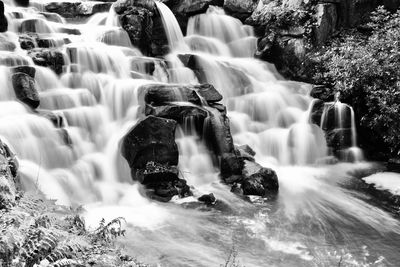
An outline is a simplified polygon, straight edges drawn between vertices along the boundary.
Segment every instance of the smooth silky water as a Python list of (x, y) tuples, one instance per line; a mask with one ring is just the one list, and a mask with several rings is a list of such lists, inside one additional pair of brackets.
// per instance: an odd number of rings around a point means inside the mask
[[(52, 39), (52, 43), (63, 52), (67, 65), (59, 77), (48, 69), (36, 66), (36, 84), (41, 96), (41, 108), (51, 109), (62, 118), (73, 146), (64, 143), (62, 131), (56, 128), (47, 120), (32, 113), (28, 108), (16, 101), (9, 77), (9, 66), (34, 65), (25, 50), (18, 49), (13, 52), (0, 51), (0, 81), (2, 88), (0, 95), (0, 135), (15, 151), (20, 161), (20, 171), (24, 188), (56, 200), (59, 204), (77, 206), (83, 204), (86, 210), (84, 215), (89, 226), (94, 228), (102, 218), (109, 220), (121, 216), (127, 220), (127, 237), (118, 240), (128, 252), (145, 262), (162, 266), (221, 266), (232, 250), (237, 250), (239, 261), (246, 266), (399, 266), (400, 223), (380, 207), (371, 204), (366, 195), (350, 189), (356, 178), (350, 174), (370, 168), (372, 164), (366, 162), (344, 163), (324, 165), (329, 156), (322, 130), (308, 122), (312, 98), (308, 96), (310, 85), (283, 80), (272, 65), (252, 58), (256, 47), (256, 39), (251, 28), (228, 16), (220, 8), (210, 7), (207, 13), (189, 18), (187, 37), (183, 35), (172, 13), (164, 4), (157, 2), (172, 52), (166, 57), (173, 67), (168, 69), (160, 60), (145, 57), (133, 46), (120, 26), (114, 12), (97, 14), (88, 20), (77, 24), (68, 24), (65, 20), (47, 21), (38, 11), (42, 6), (38, 0), (29, 8), (18, 8), (5, 1), (11, 31), (1, 34), (19, 47), (16, 34), (25, 20), (33, 20), (34, 24), (24, 26)], [(182, 175), (193, 188), (195, 196), (166, 203), (151, 201), (143, 196), (143, 187), (131, 180), (127, 164), (119, 152), (119, 142), (140, 117), (141, 86), (150, 83), (198, 83), (196, 76), (179, 61), (179, 54), (193, 54), (204, 71), (206, 81), (213, 84), (222, 93), (231, 123), (231, 130), (236, 144), (248, 144), (257, 152), (256, 160), (264, 166), (274, 168), (279, 176), (280, 190), (278, 196), (272, 199), (251, 198), (252, 203), (231, 193), (230, 188), (219, 181), (218, 174), (206, 149), (196, 136), (184, 134), (184, 129), (178, 128), (176, 133), (180, 154), (180, 168)], [(203, 193), (212, 193), (222, 202), (214, 208), (194, 209), (190, 203)], [(152, 75), (145, 72), (140, 60), (154, 60), (156, 68)], [(79, 29), (83, 34), (76, 36), (63, 33), (67, 29)], [(64, 45), (64, 38), (72, 42)], [(356, 135), (352, 139), (356, 146)], [(357, 160), (362, 156), (352, 156)]]

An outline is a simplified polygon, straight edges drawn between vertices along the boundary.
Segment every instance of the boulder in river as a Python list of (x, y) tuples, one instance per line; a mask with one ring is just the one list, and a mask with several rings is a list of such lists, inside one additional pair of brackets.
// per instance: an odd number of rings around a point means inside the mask
[(118, 0), (113, 6), (115, 11), (117, 14), (122, 27), (128, 34), (132, 44), (140, 49), (143, 54), (153, 56), (161, 56), (166, 54), (169, 52), (168, 43), (161, 17), (153, 0)]
[(222, 95), (215, 89), (213, 85), (208, 84), (194, 85), (185, 85), (163, 84), (150, 84), (142, 87), (145, 92), (145, 103), (159, 105), (171, 102), (190, 102), (196, 104), (201, 104), (202, 101), (206, 101), (207, 103), (211, 103), (218, 102), (222, 100)]
[(224, 3), (224, 10), (229, 14), (243, 21), (251, 15), (257, 6), (258, 0), (225, 0)]
[(112, 4), (113, 3), (109, 3), (98, 1), (86, 1), (78, 2), (80, 1), (75, 2), (67, 1), (55, 1), (46, 3), (44, 8), (48, 12), (56, 13), (62, 16), (67, 18), (86, 17), (91, 16), (97, 13), (104, 12), (108, 12)]
[(32, 77), (25, 73), (19, 72), (12, 74), (12, 82), (13, 86), (17, 99), (31, 107), (33, 109), (37, 108), (39, 106), (40, 102), (39, 94), (38, 93), (35, 85), (35, 81)]
[(164, 2), (171, 10), (174, 14), (183, 32), (185, 33), (187, 28), (187, 24), (190, 17), (195, 15), (204, 13), (208, 10), (209, 6), (223, 6), (224, 0), (168, 0)]
[(241, 185), (242, 190), (244, 195), (252, 195), (265, 196), (278, 193), (279, 187), (278, 178), (275, 171), (269, 168), (262, 167), (256, 163), (248, 161), (245, 161), (245, 167), (243, 173), (245, 177)]
[(64, 56), (62, 52), (57, 49), (50, 49), (44, 48), (42, 49), (34, 49), (30, 51), (29, 51), (28, 55), (31, 57), (35, 64), (40, 66), (47, 67), (51, 69), (57, 74), (61, 74), (63, 70), (63, 66), (65, 65)]
[(36, 70), (34, 67), (27, 65), (20, 65), (22, 66), (17, 66), (12, 68), (13, 73), (17, 73), (19, 72), (24, 73), (28, 75), (32, 78), (34, 79), (35, 78)]
[(175, 130), (177, 123), (173, 120), (153, 116), (149, 116), (139, 121), (127, 134), (122, 141), (122, 154), (127, 161), (131, 169), (133, 179), (145, 184), (153, 182), (159, 178), (167, 180), (172, 180), (177, 179), (177, 172), (174, 168), (178, 163), (179, 154), (177, 145), (175, 142)]
[(216, 202), (216, 199), (213, 193), (209, 193), (211, 194), (206, 194), (199, 197), (198, 200), (201, 202), (205, 203), (207, 205), (211, 205)]

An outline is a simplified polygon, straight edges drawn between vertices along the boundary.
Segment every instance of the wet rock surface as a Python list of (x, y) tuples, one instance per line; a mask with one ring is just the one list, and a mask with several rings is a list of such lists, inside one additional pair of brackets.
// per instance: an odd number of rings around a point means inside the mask
[(34, 109), (38, 107), (40, 103), (40, 100), (38, 92), (35, 85), (35, 80), (29, 75), (25, 73), (21, 72), (17, 72), (12, 75), (12, 82), (13, 86), (17, 99), (26, 104), (30, 107)]
[(114, 5), (114, 9), (118, 16), (122, 27), (128, 34), (133, 45), (139, 48), (143, 54), (151, 56), (161, 56), (167, 54), (169, 51), (167, 38), (162, 23), (161, 17), (153, 0), (118, 0)]
[(112, 3), (103, 2), (97, 1), (93, 1), (71, 2), (56, 1), (52, 2), (46, 3), (44, 8), (48, 12), (55, 13), (67, 18), (86, 17), (91, 16), (97, 13), (104, 12), (108, 12), (112, 4)]
[(63, 67), (65, 64), (63, 53), (61, 52), (57, 49), (53, 49), (49, 48), (49, 49), (44, 48), (42, 49), (34, 49), (30, 50), (28, 54), (32, 59), (35, 64), (41, 66), (45, 67), (49, 67), (51, 69), (57, 74), (61, 74), (63, 70)]

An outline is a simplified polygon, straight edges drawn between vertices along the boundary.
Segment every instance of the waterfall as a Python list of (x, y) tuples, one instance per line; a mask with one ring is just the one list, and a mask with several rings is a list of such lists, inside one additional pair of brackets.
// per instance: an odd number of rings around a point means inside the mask
[[(101, 218), (108, 220), (121, 216), (128, 220), (127, 238), (121, 241), (127, 251), (137, 254), (150, 264), (168, 266), (220, 266), (234, 244), (239, 250), (239, 256), (245, 266), (335, 266), (342, 260), (350, 266), (387, 266), (399, 262), (400, 228), (398, 221), (362, 193), (352, 189), (359, 184), (351, 173), (370, 169), (371, 165), (361, 161), (362, 153), (357, 147), (355, 119), (357, 115), (349, 106), (338, 101), (326, 104), (323, 110), (319, 127), (308, 122), (314, 101), (309, 95), (311, 88), (309, 84), (287, 81), (280, 76), (273, 65), (253, 58), (257, 40), (252, 28), (229, 16), (220, 8), (211, 6), (207, 12), (189, 17), (187, 34), (184, 38), (175, 16), (163, 2), (155, 1), (163, 22), (171, 53), (163, 58), (145, 57), (130, 41), (118, 21), (115, 11), (95, 15), (86, 22), (78, 19), (73, 23), (63, 20), (51, 21), (43, 17), (36, 7), (22, 8), (12, 6), (6, 1), (6, 15), (10, 22), (9, 31), (0, 35), (18, 47), (13, 51), (0, 51), (0, 135), (12, 148), (19, 157), (21, 179), (24, 189), (39, 193), (66, 205), (84, 205), (86, 222), (90, 226), (97, 225)], [(226, 106), (234, 142), (238, 145), (248, 144), (255, 150), (257, 162), (266, 167), (274, 167), (279, 178), (280, 191), (276, 199), (236, 196), (220, 179), (209, 151), (193, 128), (190, 119), (176, 129), (176, 139), (179, 149), (179, 167), (181, 174), (192, 188), (194, 196), (182, 199), (173, 199), (171, 203), (159, 203), (144, 197), (143, 186), (132, 181), (129, 166), (120, 153), (120, 141), (143, 115), (143, 89), (145, 85), (162, 83), (185, 84), (211, 83), (224, 97), (222, 102)], [(58, 50), (66, 63), (61, 73), (57, 74), (49, 68), (36, 65), (26, 51), (19, 48), (18, 35), (22, 26), (48, 40), (52, 40), (52, 47)], [(31, 65), (36, 71), (35, 79), (41, 103), (39, 109), (35, 111), (17, 100), (11, 80), (13, 66)], [(330, 154), (324, 131), (328, 129), (345, 129), (350, 135), (350, 144), (343, 152), (344, 163), (333, 165), (321, 164)], [(208, 207), (197, 202), (198, 196), (213, 193), (218, 200), (214, 206)], [(203, 108), (211, 112), (203, 100)], [(44, 3), (33, 4), (43, 7)]]
[(166, 32), (167, 37), (170, 48), (174, 51), (179, 50), (183, 52), (187, 50), (187, 47), (184, 41), (184, 38), (182, 32), (178, 23), (174, 15), (170, 9), (163, 3), (158, 1), (155, 1), (157, 8), (160, 13), (162, 20), (165, 32)]

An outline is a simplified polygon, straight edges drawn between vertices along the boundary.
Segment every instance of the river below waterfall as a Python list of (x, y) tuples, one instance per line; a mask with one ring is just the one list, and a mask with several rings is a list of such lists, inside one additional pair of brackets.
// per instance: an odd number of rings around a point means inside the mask
[[(114, 11), (96, 14), (88, 19), (69, 22), (59, 16), (43, 16), (43, 1), (32, 1), (29, 8), (14, 7), (11, 1), (5, 1), (5, 15), (9, 22), (9, 31), (0, 35), (17, 47), (14, 51), (0, 51), (0, 135), (18, 155), (23, 188), (57, 200), (59, 204), (76, 206), (84, 205), (86, 223), (94, 228), (103, 217), (108, 221), (121, 216), (126, 219), (127, 236), (118, 240), (128, 253), (136, 256), (141, 261), (158, 266), (223, 266), (231, 253), (236, 253), (241, 266), (400, 266), (400, 221), (353, 186), (360, 181), (357, 172), (373, 169), (373, 164), (364, 162), (353, 135), (353, 146), (350, 150), (354, 163), (326, 164), (331, 160), (322, 129), (308, 122), (313, 101), (309, 94), (311, 85), (284, 80), (276, 71), (274, 66), (253, 58), (257, 41), (252, 28), (225, 14), (221, 8), (211, 6), (206, 13), (189, 18), (186, 37), (183, 35), (173, 14), (164, 4), (157, 2), (171, 50), (165, 59), (147, 57), (131, 44), (128, 35), (121, 27)], [(195, 197), (175, 199), (168, 203), (156, 202), (145, 197), (142, 186), (132, 181), (129, 168), (119, 149), (120, 140), (141, 116), (141, 86), (154, 83), (197, 84), (201, 82), (211, 83), (224, 97), (223, 104), (227, 106), (234, 143), (241, 145), (248, 144), (255, 150), (257, 162), (276, 171), (279, 179), (279, 193), (275, 198), (240, 197), (230, 192), (230, 187), (222, 183), (206, 148), (195, 135), (184, 134), (183, 129), (178, 129), (177, 138), (181, 174), (192, 188)], [(64, 67), (59, 75), (48, 68), (35, 65), (27, 51), (20, 48), (18, 36), (23, 29), (29, 29), (41, 38), (49, 40), (50, 46), (60, 52), (64, 61)], [(40, 110), (36, 112), (17, 101), (10, 78), (11, 66), (32, 65), (36, 70), (36, 86), (40, 95)], [(196, 63), (203, 71), (201, 80), (181, 59), (190, 55), (196, 58)], [(212, 208), (197, 203), (197, 197), (213, 192), (218, 201)], [(39, 116), (43, 110), (49, 110), (62, 119), (62, 127), (57, 127), (45, 117)], [(155, 68), (148, 72), (149, 61)]]

